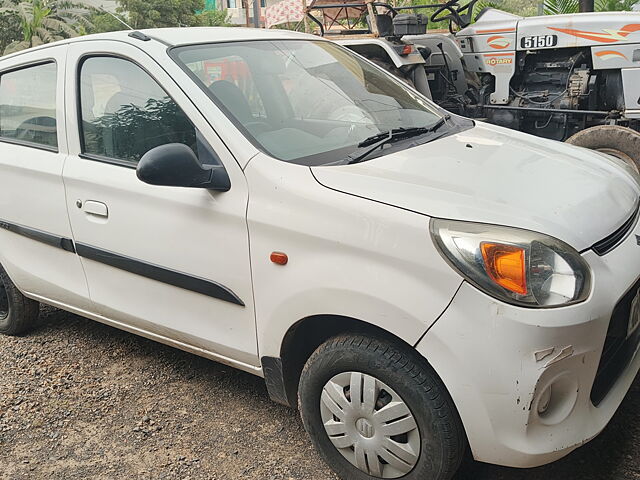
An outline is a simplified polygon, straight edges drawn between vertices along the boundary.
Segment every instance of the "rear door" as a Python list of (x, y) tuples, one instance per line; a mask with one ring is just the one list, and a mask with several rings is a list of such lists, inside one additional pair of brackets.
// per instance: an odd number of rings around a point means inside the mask
[(67, 152), (65, 131), (64, 76), (66, 46), (57, 46), (19, 55), (4, 61), (0, 65), (0, 261), (12, 279), (22, 291), (33, 297), (63, 306), (85, 309), (90, 305), (86, 282), (79, 258), (73, 252), (72, 235), (66, 208), (66, 202), (62, 174)]
[[(67, 99), (76, 106), (69, 124), (70, 154), (64, 173), (67, 195), (67, 204), (75, 242), (87, 275), (92, 300), (99, 315), (162, 341), (167, 340), (202, 349), (216, 358), (249, 370), (258, 366), (246, 214), (248, 195), (245, 178), (240, 168), (213, 130), (185, 94), (153, 59), (136, 47), (121, 42), (95, 41), (75, 44), (69, 50), (67, 74)], [(182, 143), (192, 148), (202, 163), (222, 163), (231, 178), (231, 189), (227, 192), (215, 192), (204, 189), (154, 186), (143, 183), (136, 178), (136, 166), (141, 156), (151, 148), (168, 143)]]

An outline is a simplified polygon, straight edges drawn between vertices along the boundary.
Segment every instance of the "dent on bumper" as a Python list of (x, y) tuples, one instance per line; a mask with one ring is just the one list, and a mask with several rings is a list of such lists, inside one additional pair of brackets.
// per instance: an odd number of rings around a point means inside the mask
[[(622, 401), (640, 368), (640, 355), (636, 354), (602, 402), (596, 408), (591, 402), (590, 393), (598, 367), (612, 311), (616, 303), (635, 282), (640, 274), (640, 248), (634, 240), (628, 240), (603, 258), (587, 251), (585, 257), (593, 269), (594, 285), (590, 298), (583, 303), (562, 308), (537, 310), (517, 307), (498, 302), (465, 283), (460, 289), (449, 307), (416, 347), (427, 359), (445, 383), (459, 411), (475, 458), (480, 461), (516, 467), (533, 467), (557, 460), (594, 437), (606, 426)], [(551, 403), (543, 415), (538, 413), (541, 403), (546, 403), (546, 389), (551, 385)]]

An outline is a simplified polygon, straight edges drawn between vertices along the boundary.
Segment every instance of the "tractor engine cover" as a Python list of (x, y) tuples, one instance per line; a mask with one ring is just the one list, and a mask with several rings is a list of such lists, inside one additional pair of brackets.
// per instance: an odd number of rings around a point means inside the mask
[(549, 112), (526, 111), (526, 114), (514, 111), (512, 125), (504, 125), (509, 117), (496, 111), (490, 112), (490, 120), (506, 126), (515, 127), (532, 134), (561, 140), (569, 134), (566, 115), (554, 113), (552, 109), (588, 109), (590, 100), (596, 93), (593, 88), (593, 73), (589, 60), (583, 51), (563, 51), (561, 55), (555, 50), (542, 51), (524, 54), (519, 60), (520, 71), (514, 76), (511, 85), (511, 97), (510, 106), (525, 108), (548, 108)]
[(577, 109), (582, 100), (587, 100), (585, 96), (588, 92), (588, 86), (591, 73), (590, 67), (586, 62), (584, 52), (578, 52), (571, 56), (564, 55), (559, 59), (557, 51), (542, 51), (538, 53), (528, 54), (524, 59), (524, 67), (513, 83), (514, 94), (522, 106), (537, 106), (553, 108)]

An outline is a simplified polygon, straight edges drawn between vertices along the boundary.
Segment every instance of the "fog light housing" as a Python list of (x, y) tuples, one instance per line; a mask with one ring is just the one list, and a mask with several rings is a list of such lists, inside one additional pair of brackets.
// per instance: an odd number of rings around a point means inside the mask
[(540, 392), (536, 398), (535, 410), (539, 420), (542, 424), (549, 425), (556, 425), (564, 421), (572, 412), (577, 402), (579, 388), (577, 378), (572, 374), (568, 372), (564, 372), (539, 385), (536, 391)]
[(538, 409), (537, 407), (538, 414), (543, 414), (547, 411), (551, 401), (551, 393), (552, 388), (549, 385), (542, 393), (538, 401)]

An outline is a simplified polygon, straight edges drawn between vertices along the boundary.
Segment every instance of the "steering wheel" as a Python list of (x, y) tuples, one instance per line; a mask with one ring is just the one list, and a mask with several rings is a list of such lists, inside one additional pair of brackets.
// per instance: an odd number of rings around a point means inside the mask
[(473, 9), (475, 5), (479, 0), (470, 0), (467, 4), (460, 7), (456, 10), (457, 14), (459, 18), (459, 24), (460, 28), (464, 28), (472, 23), (472, 19)]
[[(448, 20), (450, 21), (450, 31), (451, 29), (451, 23), (455, 23), (460, 28), (464, 28), (471, 24), (473, 9), (478, 0), (472, 0), (460, 7), (457, 0), (449, 0), (439, 8), (431, 17), (431, 21), (435, 23)], [(441, 16), (441, 14), (447, 10), (449, 14)]]

